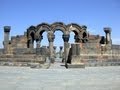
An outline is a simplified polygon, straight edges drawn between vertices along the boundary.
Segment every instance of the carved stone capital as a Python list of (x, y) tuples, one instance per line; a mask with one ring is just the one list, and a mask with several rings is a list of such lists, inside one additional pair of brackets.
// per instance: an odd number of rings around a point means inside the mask
[(75, 42), (80, 42), (81, 41), (81, 37), (78, 35), (76, 35), (74, 36)]
[(49, 42), (53, 42), (54, 41), (55, 35), (53, 34), (49, 34), (48, 36), (48, 40)]
[(4, 26), (4, 32), (10, 32), (11, 27), (9, 26)]
[(64, 41), (64, 42), (68, 42), (69, 40), (70, 35), (69, 34), (67, 35), (63, 35), (62, 37)]
[(107, 35), (107, 33), (111, 34), (111, 28), (107, 27), (105, 29), (104, 27), (104, 31)]
[(63, 47), (64, 46), (60, 46), (60, 50), (62, 51)]
[(42, 35), (34, 37), (36, 38), (36, 41), (40, 41), (44, 38), (43, 37)]

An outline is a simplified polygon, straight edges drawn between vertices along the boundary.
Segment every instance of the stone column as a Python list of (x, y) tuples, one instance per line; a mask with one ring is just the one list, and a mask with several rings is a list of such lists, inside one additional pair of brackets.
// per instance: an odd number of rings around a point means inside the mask
[(65, 62), (65, 65), (67, 69), (67, 63), (68, 51), (67, 53), (69, 45), (68, 43), (70, 35), (69, 34), (65, 35), (63, 33), (62, 39), (63, 37), (64, 43), (64, 61), (62, 62)]
[(56, 48), (58, 47), (54, 46), (53, 49), (54, 47), (54, 56), (56, 59)]
[(60, 46), (60, 52), (59, 50), (60, 58), (62, 58), (62, 52), (63, 46)]
[(4, 43), (4, 48), (5, 52), (3, 53), (7, 53), (7, 49), (9, 44), (9, 35), (11, 27), (9, 26), (4, 26), (4, 40), (3, 45)]
[(76, 35), (74, 36), (75, 42), (80, 42), (80, 36), (79, 35)]
[(52, 32), (48, 32), (48, 36), (49, 46), (49, 50), (51, 63), (54, 63), (54, 58), (53, 55), (54, 57), (53, 50), (53, 43), (55, 36)]
[(106, 44), (109, 44), (111, 41), (111, 28), (107, 27), (108, 28), (104, 28), (104, 31), (106, 35)]
[(31, 38), (29, 41), (29, 48), (32, 49), (33, 49), (34, 45), (33, 47), (33, 40)]
[(41, 41), (43, 38), (43, 36), (39, 36), (41, 37), (36, 38), (36, 48), (40, 48), (41, 44), (40, 46)]

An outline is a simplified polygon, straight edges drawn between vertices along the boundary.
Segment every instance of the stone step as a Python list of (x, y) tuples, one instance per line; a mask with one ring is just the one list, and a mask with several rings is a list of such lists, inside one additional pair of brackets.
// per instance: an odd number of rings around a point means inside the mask
[(68, 68), (85, 68), (85, 64), (68, 64)]

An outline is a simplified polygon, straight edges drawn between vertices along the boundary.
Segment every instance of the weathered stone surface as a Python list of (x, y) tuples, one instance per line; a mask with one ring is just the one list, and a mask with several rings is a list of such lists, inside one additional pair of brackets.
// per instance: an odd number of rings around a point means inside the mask
[[(43, 23), (36, 26), (30, 26), (24, 34), (25, 35), (22, 35), (12, 36), (10, 40), (9, 37), (11, 27), (9, 26), (5, 26), (4, 29), (4, 39), (3, 43), (4, 47), (3, 49), (0, 49), (0, 59), (3, 63), (3, 61), (8, 62), (16, 62), (14, 63), (21, 62), (28, 62), (33, 61), (41, 63), (46, 61), (44, 59), (49, 57), (52, 63), (55, 62), (56, 54), (56, 47), (54, 47), (54, 42), (55, 36), (54, 34), (56, 30), (59, 30), (63, 32), (62, 38), (64, 42), (64, 48), (63, 53), (62, 50), (63, 47), (60, 47), (60, 56), (67, 67), (67, 63), (72, 64), (76, 64), (83, 63), (87, 66), (91, 65), (95, 66), (114, 65), (119, 65), (120, 59), (120, 45), (114, 45), (112, 44), (111, 33), (111, 28), (106, 27), (104, 28), (105, 36), (95, 35), (90, 35), (87, 30), (87, 26), (84, 25), (82, 26), (79, 25), (74, 23), (68, 24), (67, 25), (61, 22), (56, 22), (52, 24)], [(42, 38), (43, 40), (43, 35), (41, 34), (43, 34), (46, 30), (48, 39), (49, 43), (49, 46), (41, 47), (40, 45)], [(75, 36), (74, 35), (75, 43), (71, 44), (72, 45), (69, 44), (70, 32), (74, 32)], [(34, 48), (34, 42), (36, 42), (36, 48)], [(5, 63), (6, 65), (8, 64), (6, 63)]]
[(68, 64), (68, 68), (85, 68), (85, 64), (83, 63), (79, 64)]

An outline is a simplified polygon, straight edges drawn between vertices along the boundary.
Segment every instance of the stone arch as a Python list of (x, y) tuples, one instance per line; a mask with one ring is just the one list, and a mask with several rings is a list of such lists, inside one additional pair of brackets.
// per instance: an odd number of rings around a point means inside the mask
[(28, 39), (31, 39), (31, 34), (34, 34), (34, 38), (35, 38), (36, 28), (35, 26), (30, 26), (27, 30), (27, 35)]
[(36, 35), (43, 35), (41, 34), (45, 31), (49, 32), (47, 31), (51, 31), (50, 26), (50, 25), (46, 23), (42, 23), (38, 25), (37, 26), (37, 30)]
[(77, 24), (73, 23), (67, 25), (67, 30), (70, 32), (68, 33), (73, 32), (74, 32), (75, 36), (74, 35), (75, 42), (80, 42), (80, 40), (82, 37), (82, 27)]
[(56, 22), (52, 24), (51, 25), (51, 29), (53, 32), (53, 33), (57, 30), (59, 30), (63, 32), (63, 34), (67, 34), (67, 32), (66, 25), (64, 23), (60, 22)]
[(51, 31), (50, 26), (50, 25), (46, 23), (42, 23), (38, 25), (37, 24), (36, 31), (36, 36), (35, 34), (36, 38), (37, 46), (39, 49), (41, 41), (43, 38), (42, 34), (46, 31), (48, 34), (48, 31)]
[(33, 48), (34, 47), (34, 43), (33, 45), (35, 39), (36, 27), (34, 26), (30, 26), (27, 30), (27, 40), (28, 38), (27, 43), (27, 47), (29, 48)]
[(68, 23), (67, 28), (70, 32), (73, 31), (76, 35), (81, 33), (82, 31), (82, 27), (77, 24), (73, 23), (70, 24), (69, 25)]
[(56, 22), (52, 24), (51, 25), (51, 30), (54, 34), (55, 31), (62, 31), (63, 33), (62, 38), (64, 42), (64, 56), (62, 61), (66, 63), (64, 64), (67, 64), (66, 60), (67, 62), (67, 55), (68, 47), (69, 35), (69, 31), (67, 29), (66, 25), (64, 23), (60, 22)]

